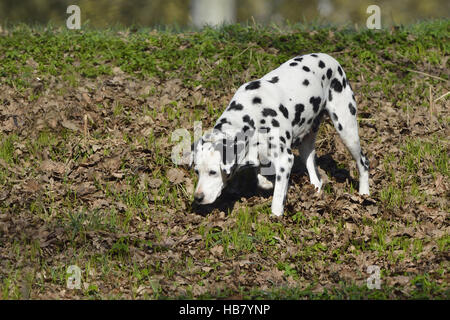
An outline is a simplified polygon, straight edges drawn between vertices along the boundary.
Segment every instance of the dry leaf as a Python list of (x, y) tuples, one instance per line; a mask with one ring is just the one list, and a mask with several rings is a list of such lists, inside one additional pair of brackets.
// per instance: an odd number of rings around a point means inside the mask
[(174, 184), (178, 184), (182, 182), (184, 177), (184, 173), (181, 169), (175, 168), (171, 168), (167, 173), (167, 177), (170, 182)]

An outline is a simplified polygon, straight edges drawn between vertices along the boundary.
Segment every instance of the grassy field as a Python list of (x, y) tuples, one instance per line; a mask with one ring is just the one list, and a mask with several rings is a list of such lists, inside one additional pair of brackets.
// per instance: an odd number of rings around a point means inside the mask
[[(291, 26), (283, 28), (236, 25), (196, 32), (176, 32), (152, 30), (91, 30), (75, 31), (17, 26), (0, 32), (0, 299), (149, 299), (206, 298), (281, 299), (449, 299), (449, 203), (450, 193), (449, 170), (449, 20), (439, 20), (386, 30), (355, 30), (348, 28)], [(246, 172), (240, 178), (240, 194), (225, 193), (222, 201), (212, 208), (197, 208), (192, 205), (195, 176), (192, 170), (171, 164), (172, 131), (184, 127), (193, 134), (193, 121), (202, 121), (203, 129), (211, 127), (241, 83), (260, 77), (292, 56), (313, 52), (328, 52), (343, 65), (356, 96), (362, 145), (370, 160), (371, 197), (360, 197), (356, 191), (357, 173), (355, 163), (339, 139), (329, 119), (322, 124), (317, 141), (318, 164), (326, 185), (320, 194), (315, 193), (302, 166), (296, 160), (283, 219), (270, 218), (271, 195), (256, 190)], [(381, 269), (381, 289), (369, 289), (366, 284), (370, 264)], [(67, 288), (68, 268), (75, 264), (81, 270), (81, 289)]]

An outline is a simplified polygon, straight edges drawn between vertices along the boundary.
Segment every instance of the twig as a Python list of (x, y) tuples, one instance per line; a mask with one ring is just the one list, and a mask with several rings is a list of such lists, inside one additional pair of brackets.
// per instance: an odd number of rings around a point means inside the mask
[(407, 120), (407, 125), (408, 129), (410, 127), (410, 123), (409, 110), (409, 105), (408, 102), (406, 106)]
[(85, 145), (87, 145), (88, 131), (88, 117), (86, 113), (84, 116), (84, 139)]
[(429, 88), (429, 96), (430, 112), (430, 121), (434, 120), (433, 119), (433, 104), (432, 89), (430, 85)]
[(450, 94), (450, 91), (442, 95), (433, 101), (436, 102), (442, 99), (448, 95)]
[(445, 79), (440, 77), (428, 74), (423, 72), (410, 69), (407, 69), (407, 71), (408, 71), (416, 73), (430, 77), (440, 80), (445, 81), (449, 81)]

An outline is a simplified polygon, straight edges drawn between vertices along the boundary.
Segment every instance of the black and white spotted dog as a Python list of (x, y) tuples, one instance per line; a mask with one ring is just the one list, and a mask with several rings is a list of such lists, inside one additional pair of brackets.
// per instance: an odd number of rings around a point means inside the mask
[[(368, 172), (369, 162), (361, 150), (356, 117), (356, 102), (351, 88), (344, 72), (339, 63), (328, 54), (318, 53), (295, 57), (259, 79), (245, 84), (238, 89), (227, 108), (217, 121), (212, 133), (207, 133), (192, 146), (191, 161), (199, 178), (194, 195), (195, 201), (200, 204), (209, 204), (214, 202), (235, 172), (244, 167), (251, 166), (258, 169), (258, 185), (265, 189), (274, 188), (271, 210), (273, 215), (282, 216), (294, 156), (290, 147), (299, 143), (300, 157), (305, 163), (312, 184), (320, 191), (322, 184), (315, 162), (315, 139), (324, 111), (328, 112), (339, 135), (357, 163), (359, 174), (359, 194), (369, 194)], [(266, 178), (268, 174), (275, 174), (274, 184)], [(264, 164), (269, 164), (273, 171), (268, 170)]]

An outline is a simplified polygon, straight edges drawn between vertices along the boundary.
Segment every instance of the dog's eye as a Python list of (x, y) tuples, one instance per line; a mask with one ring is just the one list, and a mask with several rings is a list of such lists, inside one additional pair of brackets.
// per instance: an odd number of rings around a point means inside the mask
[(215, 175), (218, 173), (216, 171), (212, 170), (210, 172), (209, 170), (209, 175), (212, 175), (210, 176)]

